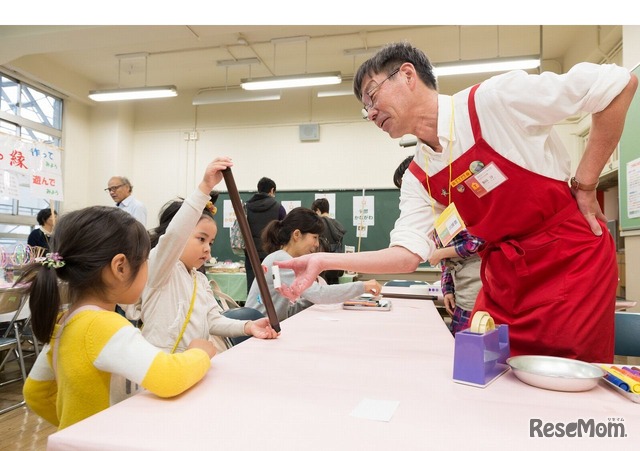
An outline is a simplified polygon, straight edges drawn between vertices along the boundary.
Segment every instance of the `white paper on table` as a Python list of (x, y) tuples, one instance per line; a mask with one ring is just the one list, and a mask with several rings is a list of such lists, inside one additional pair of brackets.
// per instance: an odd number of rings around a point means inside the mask
[(399, 401), (379, 400), (364, 398), (350, 414), (352, 416), (379, 421), (384, 421), (388, 422), (392, 417), (399, 404)]

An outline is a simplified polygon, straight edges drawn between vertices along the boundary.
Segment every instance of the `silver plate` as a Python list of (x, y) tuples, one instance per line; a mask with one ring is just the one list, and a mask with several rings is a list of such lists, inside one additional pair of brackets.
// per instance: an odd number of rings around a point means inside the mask
[(518, 379), (530, 385), (550, 390), (574, 392), (585, 391), (594, 388), (605, 374), (603, 369), (587, 362), (565, 358), (549, 356), (529, 355), (510, 357), (507, 362)]

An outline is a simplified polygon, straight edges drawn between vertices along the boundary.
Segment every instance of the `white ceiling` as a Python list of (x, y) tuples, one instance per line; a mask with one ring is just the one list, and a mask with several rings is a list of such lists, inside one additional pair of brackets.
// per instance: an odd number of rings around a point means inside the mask
[[(86, 90), (147, 85), (176, 85), (179, 91), (192, 91), (209, 87), (237, 86), (241, 78), (314, 72), (340, 71), (347, 78), (353, 75), (358, 66), (370, 55), (348, 56), (343, 53), (346, 49), (378, 47), (392, 41), (407, 40), (425, 51), (434, 63), (461, 60), (539, 54), (556, 71), (567, 70), (562, 66), (568, 49), (586, 36), (592, 36), (597, 26), (574, 25), (568, 26), (499, 26), (483, 25), (461, 26), (287, 26), (264, 25), (246, 26), (221, 25), (209, 26), (202, 25), (86, 26), (0, 26), (0, 65), (18, 70), (27, 61), (37, 60), (69, 72), (83, 80), (76, 95), (86, 97)], [(217, 66), (216, 61), (258, 57), (262, 64), (225, 67)], [(149, 57), (120, 58), (116, 55), (147, 53)], [(458, 88), (440, 81), (441, 92)], [(308, 36), (308, 40), (293, 40), (288, 43), (286, 38)], [(460, 89), (475, 81), (460, 80)]]

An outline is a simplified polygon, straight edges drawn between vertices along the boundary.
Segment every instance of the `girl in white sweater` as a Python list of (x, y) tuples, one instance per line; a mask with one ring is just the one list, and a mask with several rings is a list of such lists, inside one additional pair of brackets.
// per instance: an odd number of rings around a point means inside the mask
[(149, 258), (149, 278), (142, 295), (141, 307), (142, 333), (151, 343), (170, 352), (183, 350), (193, 338), (207, 338), (211, 335), (234, 337), (249, 335), (265, 339), (277, 338), (277, 333), (271, 327), (267, 318), (251, 321), (234, 320), (224, 317), (210, 287), (207, 276), (196, 270), (210, 259), (210, 247), (217, 233), (217, 227), (213, 216), (216, 210), (210, 202), (209, 192), (222, 180), (221, 171), (233, 165), (229, 158), (220, 157), (209, 164), (197, 189), (183, 201), (175, 201), (166, 207), (161, 215), (160, 226), (153, 231), (151, 239), (152, 247)]

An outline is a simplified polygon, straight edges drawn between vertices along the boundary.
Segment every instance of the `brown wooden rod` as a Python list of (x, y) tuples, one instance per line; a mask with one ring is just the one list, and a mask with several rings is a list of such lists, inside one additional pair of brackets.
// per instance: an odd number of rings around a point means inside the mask
[(258, 285), (262, 302), (264, 304), (271, 327), (277, 332), (281, 330), (275, 309), (270, 295), (265, 276), (256, 248), (244, 210), (242, 206), (242, 202), (230, 167), (222, 171), (222, 172), (229, 195), (244, 241), (247, 253), (255, 274), (255, 279)]

